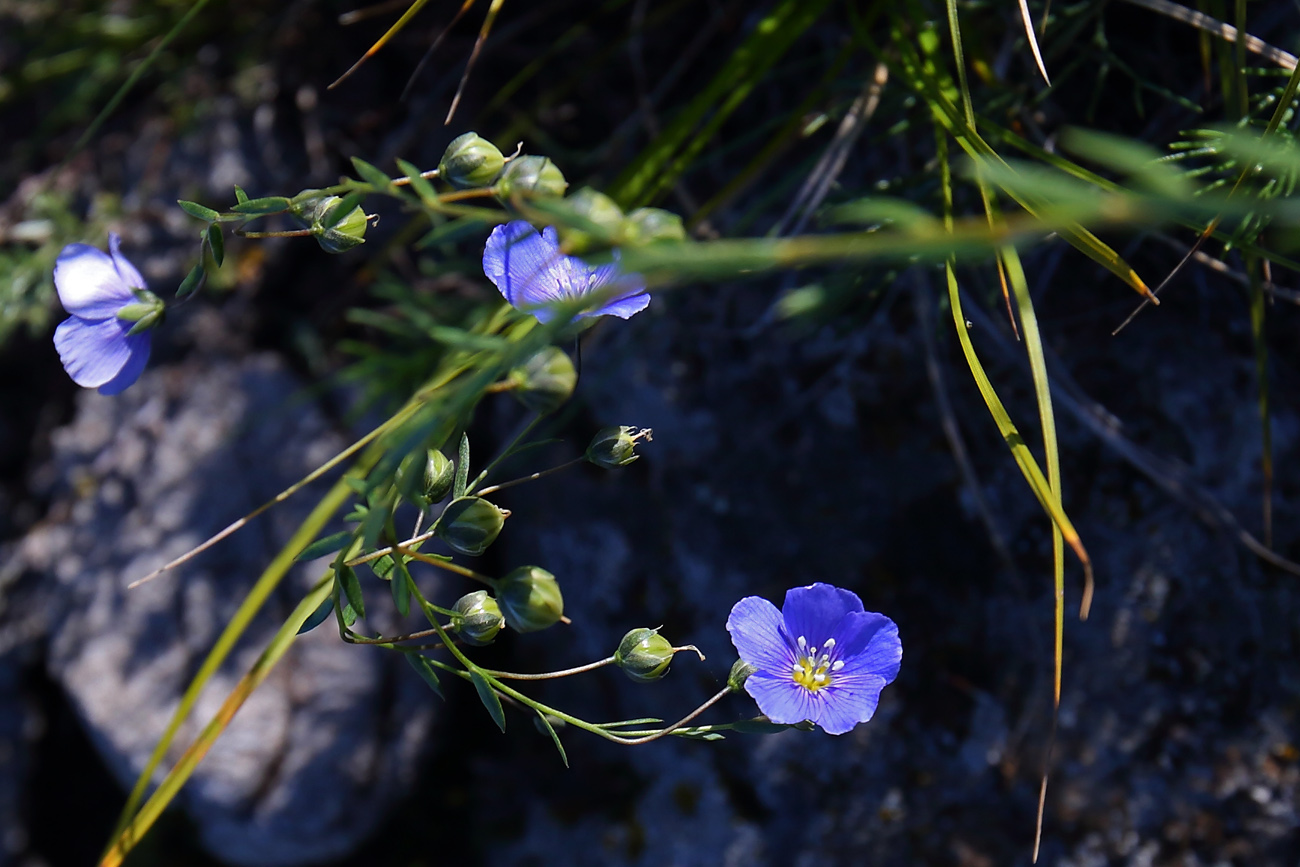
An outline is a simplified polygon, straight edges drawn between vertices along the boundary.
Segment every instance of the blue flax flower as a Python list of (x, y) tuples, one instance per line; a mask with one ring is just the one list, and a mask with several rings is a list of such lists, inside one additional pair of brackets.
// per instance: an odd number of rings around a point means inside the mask
[(54, 342), (62, 363), (71, 378), (80, 386), (99, 389), (102, 394), (115, 395), (135, 382), (143, 371), (150, 353), (151, 331), (128, 334), (136, 322), (118, 317), (125, 307), (134, 305), (139, 309), (141, 300), (133, 290), (145, 290), (145, 282), (140, 273), (120, 252), (120, 238), (115, 234), (109, 234), (110, 254), (80, 242), (67, 245), (58, 256), (54, 270), (54, 281), (61, 303), (70, 316), (56, 328)]
[(735, 604), (726, 624), (741, 660), (757, 668), (744, 682), (745, 688), (771, 722), (792, 725), (809, 719), (830, 734), (842, 734), (873, 717), (881, 690), (898, 675), (903, 651), (896, 624), (886, 616), (865, 610), (857, 594), (822, 582), (788, 590), (782, 611), (764, 598), (748, 596)]
[(579, 317), (611, 315), (626, 319), (646, 308), (650, 300), (640, 276), (621, 274), (617, 261), (601, 266), (589, 266), (583, 260), (560, 253), (555, 229), (547, 226), (540, 235), (527, 221), (512, 221), (493, 230), (488, 239), (483, 260), (484, 272), (511, 305), (531, 313), (545, 323), (555, 314), (546, 306), (557, 301), (571, 300), (599, 292), (604, 304), (582, 312)]

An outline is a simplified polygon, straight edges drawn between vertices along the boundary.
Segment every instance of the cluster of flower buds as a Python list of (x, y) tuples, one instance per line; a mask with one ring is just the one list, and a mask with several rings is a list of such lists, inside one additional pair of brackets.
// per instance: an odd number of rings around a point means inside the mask
[(454, 139), (445, 150), (438, 167), (439, 177), (458, 189), (490, 189), (503, 203), (512, 204), (518, 198), (529, 199), (534, 207), (554, 217), (560, 228), (561, 252), (572, 254), (626, 244), (641, 245), (662, 241), (684, 241), (687, 237), (681, 218), (665, 209), (640, 208), (626, 214), (611, 197), (585, 186), (564, 198), (568, 184), (562, 172), (547, 156), (521, 155), (506, 159), (499, 148), (476, 133), (467, 132)]

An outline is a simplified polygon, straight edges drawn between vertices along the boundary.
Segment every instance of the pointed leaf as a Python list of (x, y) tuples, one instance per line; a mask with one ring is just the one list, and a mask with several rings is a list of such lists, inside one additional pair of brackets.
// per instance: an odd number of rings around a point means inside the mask
[(431, 663), (424, 657), (417, 653), (412, 652), (403, 654), (407, 661), (419, 674), (439, 698), (445, 699), (436, 671)]
[(235, 185), (234, 188), (237, 203), (244, 203), (250, 200), (249, 198), (243, 189), (239, 185)]
[(411, 579), (406, 566), (401, 560), (397, 560), (391, 578), (390, 587), (395, 605), (400, 615), (405, 616), (410, 612)]
[(338, 581), (349, 604), (359, 616), (364, 617), (365, 613), (364, 600), (358, 576), (353, 568), (343, 565), (338, 570)]
[(296, 562), (307, 561), (338, 552), (344, 548), (353, 537), (353, 531), (342, 531), (315, 541), (305, 548), (294, 558)]
[(453, 500), (464, 497), (468, 484), (469, 462), (470, 452), (467, 434), (463, 433), (459, 448), (453, 491)]
[(483, 704), (496, 724), (503, 733), (506, 728), (504, 712), (499, 698), (489, 682), (477, 669), (470, 669), (469, 674)]
[(371, 164), (359, 158), (354, 156), (351, 161), (359, 176), (378, 190), (387, 189), (393, 181), (387, 174)]
[(206, 234), (207, 240), (212, 251), (214, 261), (218, 267), (221, 267), (224, 261), (224, 240), (223, 231), (219, 223), (214, 223), (209, 226)]
[(205, 268), (200, 260), (192, 269), (176, 290), (176, 297), (178, 300), (188, 296), (198, 290), (202, 283), (205, 276)]
[(281, 213), (289, 209), (291, 203), (290, 199), (280, 196), (272, 196), (260, 198), (243, 200), (231, 208), (233, 212), (243, 215), (260, 216)]
[(402, 172), (409, 178), (411, 187), (426, 205), (433, 205), (438, 203), (438, 197), (434, 189), (428, 180), (421, 176), (420, 170), (414, 165), (404, 160), (398, 159), (397, 163)]
[(570, 768), (566, 752), (557, 733), (545, 714), (538, 710), (538, 717), (540, 725), (551, 738), (561, 757), (563, 763), (566, 768)]
[(218, 211), (195, 202), (184, 200), (178, 200), (178, 205), (188, 214), (201, 220), (212, 222), (217, 220), (220, 215)]
[(319, 606), (302, 624), (297, 630), (297, 634), (302, 634), (310, 631), (318, 626), (327, 619), (334, 607), (334, 601), (332, 597), (327, 597)]

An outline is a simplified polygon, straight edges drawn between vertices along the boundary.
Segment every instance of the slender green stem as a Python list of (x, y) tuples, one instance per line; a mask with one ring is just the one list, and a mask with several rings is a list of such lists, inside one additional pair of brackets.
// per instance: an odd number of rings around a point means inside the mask
[(586, 461), (586, 457), (584, 456), (566, 462), (557, 466), (531, 474), (530, 475), (487, 487), (477, 492), (480, 497), (521, 484), (542, 478)]
[(453, 562), (406, 549), (402, 544), (394, 546), (398, 553), (416, 560), (475, 580), (495, 589), (497, 581)]
[(530, 420), (501, 452), (486, 466), (469, 486), (465, 495), (477, 495), (477, 488), (501, 462), (507, 459), (515, 452), (516, 448), (532, 431), (541, 420), (541, 414), (537, 414)]
[(486, 676), (503, 679), (518, 680), (538, 680), (555, 679), (598, 669), (614, 662), (616, 657), (611, 656), (607, 658), (577, 667), (557, 671), (531, 674), (507, 672), (480, 668), (479, 671)]

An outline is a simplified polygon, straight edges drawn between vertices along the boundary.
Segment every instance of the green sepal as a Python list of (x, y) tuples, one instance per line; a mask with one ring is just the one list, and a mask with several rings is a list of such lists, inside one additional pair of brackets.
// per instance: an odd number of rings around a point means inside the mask
[(342, 590), (349, 604), (361, 618), (365, 616), (364, 598), (358, 577), (354, 569), (346, 565), (342, 565), (337, 569), (336, 576)]
[(551, 739), (558, 751), (565, 767), (569, 769), (569, 764), (566, 752), (555, 729), (544, 713), (537, 711), (538, 716), (539, 728), (549, 735)]
[(338, 552), (348, 545), (353, 536), (353, 531), (342, 531), (314, 541), (302, 550), (295, 558), (296, 562), (310, 560)]
[(470, 668), (469, 673), (472, 681), (483, 704), (496, 724), (503, 733), (506, 729), (506, 725), (503, 708), (499, 698), (486, 678), (478, 670)]
[(222, 267), (224, 260), (224, 238), (223, 231), (219, 223), (214, 222), (207, 228), (206, 237), (212, 253), (213, 259), (217, 266)]
[(464, 432), (460, 441), (453, 492), (453, 501), (465, 496), (468, 485), (469, 462), (470, 456), (468, 436)]
[(206, 271), (201, 261), (193, 267), (177, 289), (175, 295), (177, 299), (186, 297), (199, 289), (204, 279)]
[(272, 196), (241, 201), (231, 208), (233, 212), (247, 216), (262, 216), (281, 213), (289, 209), (292, 200), (281, 196)]
[(142, 318), (133, 325), (127, 332), (128, 336), (138, 334), (151, 329), (161, 324), (164, 318), (164, 312), (160, 307)]
[(201, 220), (208, 222), (214, 222), (221, 216), (218, 211), (195, 202), (184, 200), (178, 200), (178, 204), (187, 214)]
[(298, 630), (297, 634), (301, 635), (313, 629), (321, 624), (329, 616), (333, 609), (334, 603), (333, 597), (329, 596), (321, 604), (303, 623)]
[(442, 691), (440, 683), (433, 665), (423, 656), (414, 652), (403, 653), (408, 662), (416, 671), (437, 696), (445, 701), (445, 697)]
[(394, 562), (396, 568), (391, 576), (390, 587), (395, 605), (400, 615), (405, 616), (410, 612), (411, 578), (405, 565), (400, 559)]
[(118, 320), (133, 322), (139, 322), (151, 314), (156, 312), (158, 308), (156, 304), (142, 303), (133, 303), (124, 306), (117, 311), (116, 316)]
[(320, 224), (323, 229), (331, 229), (351, 214), (364, 201), (365, 193), (353, 192), (348, 194), (331, 206), (327, 212), (321, 216)]
[(368, 183), (380, 190), (386, 189), (392, 184), (392, 180), (387, 174), (371, 164), (355, 156), (350, 159), (359, 176)]

